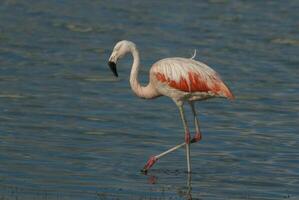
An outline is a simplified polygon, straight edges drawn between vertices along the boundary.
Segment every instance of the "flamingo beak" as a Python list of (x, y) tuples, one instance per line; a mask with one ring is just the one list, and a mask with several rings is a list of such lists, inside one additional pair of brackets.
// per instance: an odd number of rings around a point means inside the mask
[(109, 61), (108, 64), (115, 77), (118, 77), (117, 68), (116, 67), (116, 63), (112, 61)]

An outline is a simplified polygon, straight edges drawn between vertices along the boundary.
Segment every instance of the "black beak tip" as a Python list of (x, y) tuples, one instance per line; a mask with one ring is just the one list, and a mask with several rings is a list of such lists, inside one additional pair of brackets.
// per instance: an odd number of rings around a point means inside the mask
[(114, 76), (118, 77), (117, 68), (116, 67), (116, 63), (111, 61), (109, 61), (108, 64), (110, 68), (114, 75)]

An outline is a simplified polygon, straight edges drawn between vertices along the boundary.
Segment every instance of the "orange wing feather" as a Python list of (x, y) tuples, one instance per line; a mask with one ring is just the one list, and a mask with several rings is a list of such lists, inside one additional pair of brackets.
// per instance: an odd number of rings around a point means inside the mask
[(188, 74), (188, 78), (186, 79), (182, 77), (181, 77), (179, 81), (172, 80), (171, 78), (165, 76), (163, 73), (158, 72), (154, 75), (156, 75), (157, 80), (163, 83), (165, 83), (170, 87), (181, 91), (188, 92), (211, 92), (217, 95), (221, 95), (226, 97), (230, 99), (234, 99), (234, 97), (232, 93), (226, 85), (222, 82), (220, 78), (216, 76), (210, 77), (209, 84), (208, 83), (200, 74), (196, 73), (189, 72)]

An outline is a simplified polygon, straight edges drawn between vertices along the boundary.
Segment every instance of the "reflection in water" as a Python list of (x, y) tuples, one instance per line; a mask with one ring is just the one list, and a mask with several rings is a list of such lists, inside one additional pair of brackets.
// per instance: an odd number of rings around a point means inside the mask
[(192, 189), (191, 182), (192, 174), (191, 173), (187, 173), (187, 187), (186, 198), (187, 200), (191, 200), (192, 198), (192, 193), (191, 195)]
[[(178, 193), (179, 196), (183, 196), (185, 200), (192, 200), (192, 173), (185, 173), (186, 175), (186, 185), (187, 186), (177, 187)], [(146, 175), (145, 173), (145, 176), (148, 176), (148, 183), (153, 184), (158, 184), (158, 177), (155, 175)], [(163, 177), (166, 178), (168, 177)], [(172, 186), (175, 187), (177, 186)]]
[(153, 175), (149, 175), (148, 180), (149, 183), (152, 184), (156, 184), (158, 179), (157, 178), (157, 177)]

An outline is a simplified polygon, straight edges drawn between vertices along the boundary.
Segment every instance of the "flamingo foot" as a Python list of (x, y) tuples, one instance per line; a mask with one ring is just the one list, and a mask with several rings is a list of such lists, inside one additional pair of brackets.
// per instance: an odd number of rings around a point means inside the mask
[(141, 171), (141, 172), (146, 173), (147, 173), (148, 169), (149, 169), (155, 164), (158, 159), (154, 156), (151, 156), (150, 158), (145, 165)]
[(191, 143), (195, 143), (201, 140), (202, 138), (202, 134), (199, 132), (197, 132), (191, 141)]

